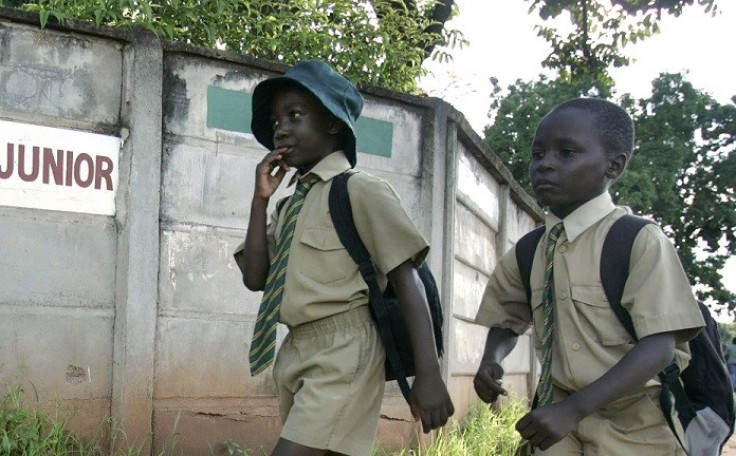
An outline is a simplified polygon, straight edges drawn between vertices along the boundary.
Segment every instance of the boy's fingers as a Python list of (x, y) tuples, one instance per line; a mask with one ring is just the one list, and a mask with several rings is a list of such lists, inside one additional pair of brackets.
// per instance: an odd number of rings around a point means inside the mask
[(449, 403), (449, 407), (445, 406), (441, 406), (430, 412), (425, 413), (423, 416), (429, 417), (425, 420), (422, 420), (423, 429), (424, 433), (427, 433), (434, 429), (436, 429), (446, 424), (452, 414), (454, 414), (454, 406)]
[(515, 428), (520, 434), (526, 438), (524, 434), (524, 432), (531, 421), (530, 413), (528, 413), (522, 417), (516, 424)]
[(417, 407), (416, 402), (412, 400), (410, 403), (410, 412), (412, 416), (415, 421), (419, 421), (421, 417), (421, 414)]
[(439, 412), (438, 420), (437, 425), (436, 427), (440, 427), (446, 424), (449, 418), (448, 411), (447, 409), (443, 407)]
[(476, 393), (478, 394), (481, 399), (487, 402), (492, 402), (496, 400), (498, 395), (508, 396), (508, 392), (503, 388), (500, 380), (495, 380), (487, 378), (484, 380), (480, 379), (476, 379), (475, 384)]

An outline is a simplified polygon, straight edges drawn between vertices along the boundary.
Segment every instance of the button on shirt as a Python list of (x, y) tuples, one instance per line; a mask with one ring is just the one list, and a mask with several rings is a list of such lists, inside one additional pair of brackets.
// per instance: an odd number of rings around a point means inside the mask
[[(626, 208), (614, 206), (607, 192), (586, 203), (563, 220), (565, 229), (558, 241), (554, 257), (555, 325), (551, 373), (554, 385), (568, 391), (576, 391), (594, 381), (613, 367), (632, 347), (634, 343), (611, 309), (601, 284), (599, 268), (603, 243), (610, 227), (619, 217), (630, 211)], [(695, 336), (704, 323), (690, 286), (673, 245), (657, 225), (646, 225), (638, 235), (632, 248), (630, 273), (623, 292), (622, 305), (630, 312), (638, 338), (664, 332), (675, 332), (677, 345), (676, 356), (683, 370), (689, 358), (687, 341)], [(539, 351), (543, 324), (541, 306), (544, 275), (544, 249), (538, 247), (534, 259), (530, 280), (532, 292), (530, 314), (513, 247), (504, 255), (496, 267), (485, 290), (475, 322), (485, 326), (511, 329), (518, 334), (524, 333), (533, 322), (534, 344)], [(547, 233), (541, 238), (539, 246), (546, 245), (548, 231), (561, 219), (549, 214), (546, 220)], [(657, 385), (652, 379), (647, 385)]]
[[(343, 152), (339, 151), (326, 156), (304, 176), (293, 176), (290, 187), (297, 178), (306, 179), (316, 175), (319, 179), (307, 194), (297, 221), (290, 251), (280, 313), (280, 321), (291, 327), (328, 317), (369, 303), (367, 286), (359, 273), (357, 266), (341, 243), (330, 217), (328, 199), (333, 177), (349, 169), (350, 165)], [(402, 206), (400, 199), (392, 187), (385, 180), (360, 171), (347, 180), (355, 225), (378, 270), (381, 281), (385, 283), (385, 274), (410, 259), (417, 265), (423, 261), (429, 248), (428, 243), (415, 226)], [(276, 241), (282, 230), (285, 219), (282, 214), (273, 211), (267, 230), (269, 252), (273, 254)], [(242, 245), (235, 252), (236, 259), (243, 254)]]

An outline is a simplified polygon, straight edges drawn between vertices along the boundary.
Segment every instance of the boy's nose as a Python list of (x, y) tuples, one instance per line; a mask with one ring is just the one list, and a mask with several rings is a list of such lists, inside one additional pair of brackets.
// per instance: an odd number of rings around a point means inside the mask
[(532, 168), (539, 170), (551, 169), (553, 166), (553, 160), (550, 154), (545, 154), (540, 157), (532, 162)]
[(279, 122), (279, 123), (275, 124), (274, 129), (274, 137), (277, 138), (281, 138), (285, 137), (288, 133), (288, 131), (285, 127), (284, 124)]

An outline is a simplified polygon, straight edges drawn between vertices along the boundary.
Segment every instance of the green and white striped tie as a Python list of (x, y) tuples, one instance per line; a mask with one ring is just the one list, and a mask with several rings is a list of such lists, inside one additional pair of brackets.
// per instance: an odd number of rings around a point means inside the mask
[[(545, 278), (542, 300), (543, 328), (541, 340), (541, 360), (542, 370), (537, 390), (537, 406), (551, 405), (553, 398), (552, 391), (553, 391), (551, 375), (552, 353), (554, 318), (553, 306), (555, 301), (554, 282), (554, 253), (559, 236), (564, 230), (564, 226), (561, 221), (550, 230), (546, 247)], [(529, 441), (523, 440), (516, 452), (516, 456), (529, 456), (534, 454), (534, 449)]]
[(303, 205), (306, 194), (317, 180), (316, 178), (305, 183), (298, 181), (296, 189), (290, 200), (282, 232), (275, 249), (275, 254), (271, 262), (267, 279), (254, 330), (249, 356), (251, 376), (255, 376), (265, 370), (273, 361), (275, 353), (276, 337), (276, 331), (281, 303), (290, 248), (298, 215)]
[(542, 301), (542, 309), (544, 318), (543, 331), (541, 343), (541, 360), (542, 370), (537, 392), (538, 396), (538, 405), (541, 406), (552, 404), (552, 384), (551, 375), (552, 353), (554, 318), (553, 306), (555, 301), (554, 282), (554, 253), (558, 239), (564, 229), (564, 225), (561, 221), (551, 229), (548, 238), (546, 249), (546, 255), (545, 278)]

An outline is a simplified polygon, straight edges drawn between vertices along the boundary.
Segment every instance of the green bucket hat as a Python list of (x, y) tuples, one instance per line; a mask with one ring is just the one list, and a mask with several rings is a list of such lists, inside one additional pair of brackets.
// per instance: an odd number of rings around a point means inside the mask
[(346, 125), (342, 147), (352, 167), (356, 165), (356, 141), (354, 129), (354, 124), (360, 115), (364, 103), (363, 98), (355, 86), (326, 63), (316, 60), (306, 60), (296, 64), (282, 76), (270, 78), (259, 83), (254, 89), (252, 101), (252, 114), (251, 129), (257, 141), (269, 150), (274, 150), (273, 137), (274, 133), (270, 120), (272, 99), (275, 93), (284, 87), (297, 85), (312, 93), (325, 107), (329, 111)]

